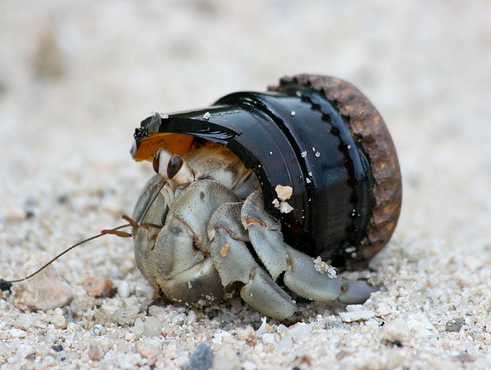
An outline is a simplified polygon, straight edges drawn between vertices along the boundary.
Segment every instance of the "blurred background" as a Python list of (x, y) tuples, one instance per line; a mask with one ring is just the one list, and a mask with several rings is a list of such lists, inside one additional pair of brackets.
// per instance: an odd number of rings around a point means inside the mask
[[(114, 182), (114, 187), (127, 186), (137, 193), (144, 182), (141, 166), (133, 163), (128, 153), (134, 129), (152, 111), (170, 111), (206, 106), (227, 93), (243, 90), (263, 90), (284, 75), (306, 72), (338, 76), (352, 82), (369, 97), (385, 118), (398, 149), (404, 180), (404, 199), (403, 212), (397, 235), (401, 239), (436, 238), (450, 243), (449, 248), (489, 246), (487, 232), (491, 223), (491, 151), (488, 141), (491, 137), (491, 3), (484, 0), (418, 0), (395, 3), (389, 0), (361, 1), (308, 0), (304, 1), (251, 0), (239, 2), (211, 0), (160, 1), (100, 0), (20, 0), (0, 2), (0, 177), (0, 216), (4, 222), (33, 198), (38, 200), (54, 187), (60, 196), (79, 187), (82, 192), (93, 183)], [(132, 212), (131, 195), (115, 212)]]

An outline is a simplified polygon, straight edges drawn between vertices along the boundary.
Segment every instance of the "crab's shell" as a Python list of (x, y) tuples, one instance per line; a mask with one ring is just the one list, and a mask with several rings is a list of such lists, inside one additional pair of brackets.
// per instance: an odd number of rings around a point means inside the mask
[[(144, 120), (135, 133), (135, 144), (131, 153), (136, 160), (150, 159), (157, 150), (162, 147), (176, 154), (184, 155), (206, 140), (224, 145), (237, 155), (246, 167), (253, 169), (261, 184), (266, 206), (271, 213), (281, 219), (283, 235), (286, 242), (304, 253), (329, 259), (337, 266), (350, 268), (364, 266), (368, 260), (387, 244), (395, 228), (400, 212), (402, 197), (401, 175), (394, 144), (381, 116), (365, 96), (350, 83), (336, 78), (314, 75), (299, 75), (281, 79), (278, 86), (270, 88), (268, 93), (246, 92), (233, 93), (220, 99), (210, 107), (173, 114), (156, 114)], [(287, 203), (293, 207), (293, 212), (281, 213), (272, 205), (277, 196), (274, 189), (278, 185), (293, 187), (293, 193)]]

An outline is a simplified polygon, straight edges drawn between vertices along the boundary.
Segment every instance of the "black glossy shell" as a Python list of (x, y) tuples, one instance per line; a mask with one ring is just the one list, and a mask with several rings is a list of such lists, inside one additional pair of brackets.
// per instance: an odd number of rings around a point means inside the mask
[[(176, 154), (186, 154), (201, 140), (208, 140), (226, 146), (239, 157), (246, 167), (253, 169), (261, 183), (266, 206), (269, 212), (281, 219), (284, 238), (288, 244), (314, 257), (320, 255), (325, 259), (331, 259), (335, 265), (349, 268), (362, 266), (388, 242), (396, 225), (400, 211), (402, 192), (400, 171), (394, 146), (383, 120), (365, 96), (349, 83), (331, 77), (311, 75), (298, 75), (290, 78), (283, 78), (278, 87), (270, 88), (268, 93), (250, 92), (237, 92), (221, 98), (210, 107), (166, 115), (156, 114), (144, 120), (135, 133), (135, 144), (131, 153), (136, 160), (150, 159), (158, 148), (163, 147)], [(274, 189), (276, 185), (292, 186), (294, 195), (287, 201), (293, 208), (293, 212), (281, 215), (272, 203), (276, 196)]]

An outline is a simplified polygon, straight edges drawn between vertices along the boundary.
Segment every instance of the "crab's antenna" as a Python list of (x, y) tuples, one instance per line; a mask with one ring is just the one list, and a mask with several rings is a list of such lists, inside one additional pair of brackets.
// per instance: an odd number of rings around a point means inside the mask
[(142, 213), (139, 218), (136, 222), (137, 225), (140, 225), (148, 212), (150, 208), (164, 187), (167, 182), (167, 180), (163, 178), (160, 181), (155, 184), (152, 194), (151, 198), (146, 202), (145, 207)]
[[(120, 236), (127, 236), (127, 235), (131, 236), (132, 235), (127, 233), (119, 232), (119, 230), (127, 227), (134, 226), (133, 221), (128, 223), (108, 230), (103, 230), (101, 233), (81, 241), (73, 245), (62, 252), (53, 258), (39, 269), (27, 276), (19, 279), (12, 280), (8, 280), (0, 279), (0, 283), (5, 284), (9, 284), (21, 282), (29, 279), (38, 274), (55, 261), (70, 251), (77, 247), (81, 245), (108, 234), (114, 234)], [(123, 216), (126, 220), (128, 219)]]
[(81, 245), (108, 234), (123, 237), (132, 237), (131, 233), (124, 232), (118, 230), (128, 227), (138, 228), (139, 227), (151, 227), (160, 228), (160, 226), (148, 223), (142, 223), (143, 218), (145, 217), (158, 195), (166, 184), (166, 180), (162, 178), (162, 180), (156, 183), (151, 198), (148, 200), (142, 213), (137, 221), (135, 221), (129, 217), (124, 215), (123, 219), (129, 222), (128, 223), (111, 229), (105, 229), (101, 231), (101, 233), (81, 241), (71, 246), (53, 258), (39, 269), (27, 276), (19, 279), (11, 280), (5, 280), (0, 278), (0, 284), (9, 284), (21, 282), (29, 279), (38, 274), (55, 261), (73, 249)]

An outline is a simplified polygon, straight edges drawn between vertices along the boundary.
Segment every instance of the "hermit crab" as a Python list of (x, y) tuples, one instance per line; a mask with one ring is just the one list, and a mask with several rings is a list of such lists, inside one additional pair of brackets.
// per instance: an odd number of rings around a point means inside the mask
[(353, 281), (337, 276), (337, 269), (353, 269), (366, 267), (368, 261), (389, 241), (397, 222), (401, 205), (401, 176), (394, 145), (382, 118), (365, 96), (351, 84), (336, 78), (314, 75), (297, 75), (282, 78), (278, 86), (270, 87), (267, 92), (238, 92), (223, 97), (209, 107), (171, 114), (156, 113), (144, 120), (134, 134), (133, 159), (152, 161), (156, 175), (147, 182), (132, 214), (136, 264), (159, 296), (188, 305), (204, 305), (226, 299), (236, 293), (251, 307), (272, 318), (286, 319), (297, 311), (295, 297), (324, 302), (363, 303), (376, 288), (364, 281)]

